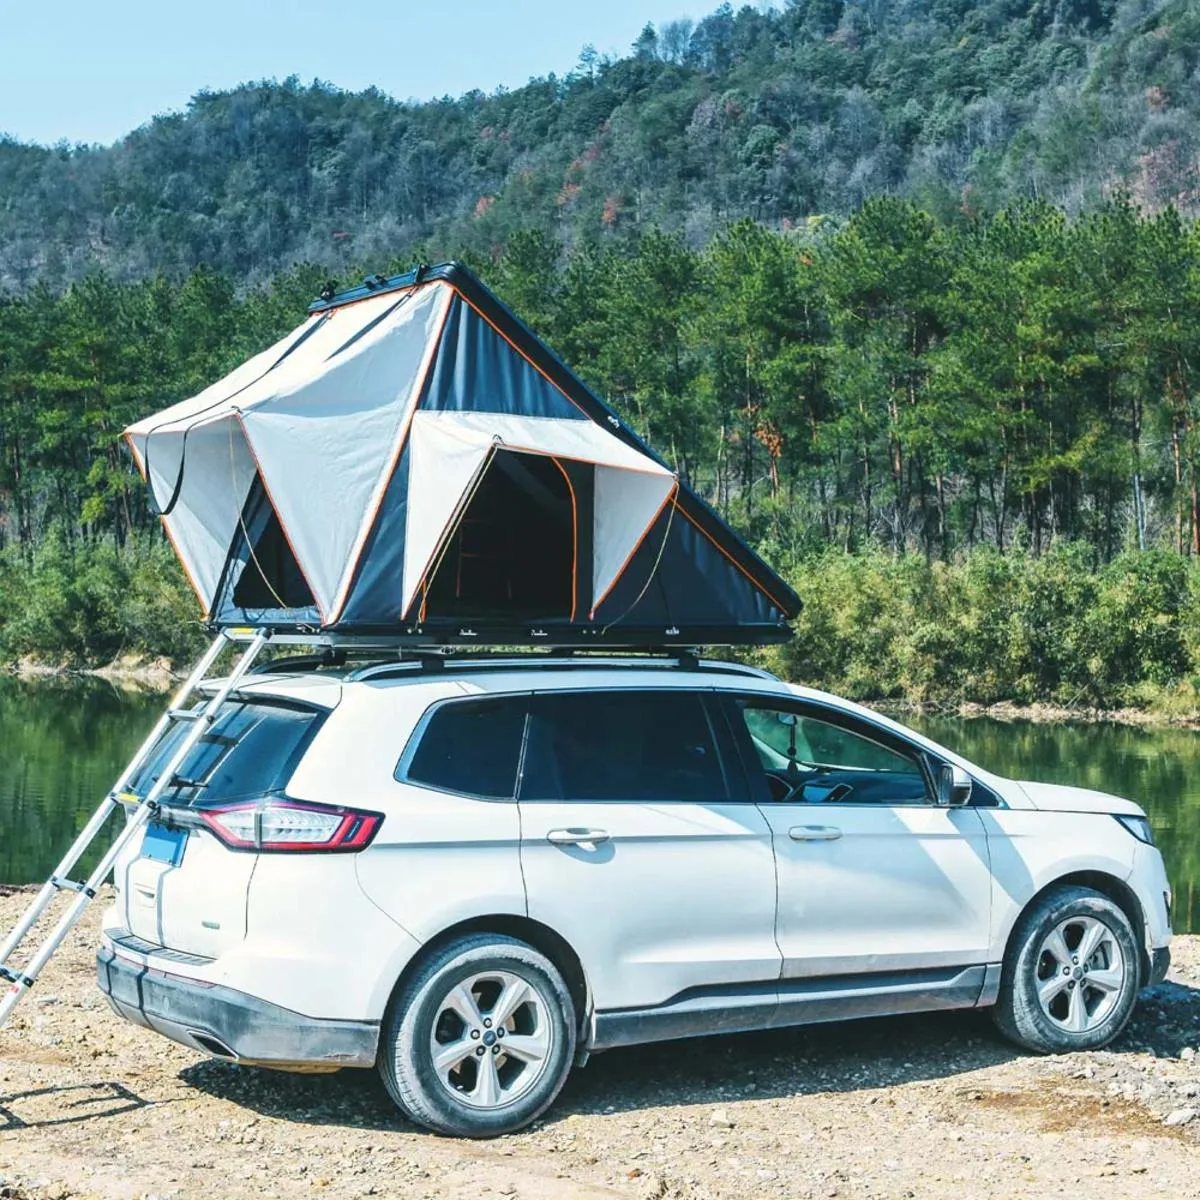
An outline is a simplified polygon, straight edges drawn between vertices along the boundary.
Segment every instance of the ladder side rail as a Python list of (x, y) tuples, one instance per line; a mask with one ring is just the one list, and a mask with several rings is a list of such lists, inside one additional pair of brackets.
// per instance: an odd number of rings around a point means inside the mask
[(153, 785), (139, 801), (134, 813), (143, 808), (152, 811), (191, 751), (208, 731), (219, 710), (244, 677), (268, 639), (268, 634), (260, 632), (250, 643), (239, 659), (233, 670), (209, 699), (202, 710), (201, 720), (194, 722), (169, 762)]
[(228, 642), (226, 635), (221, 632), (201, 658), (149, 735), (124, 770), (113, 787), (55, 868), (53, 872), (0, 947), (0, 966), (4, 965), (51, 903), (57, 892), (54, 880), (68, 878), (79, 859), (99, 834), (119, 802), (117, 798), (169, 725), (171, 710), (182, 706), (204, 677)]
[(14, 972), (10, 988), (0, 1002), (0, 1027), (4, 1024), (12, 1010), (37, 979), (46, 964), (77, 922), (110, 871), (120, 853), (156, 812), (158, 800), (170, 785), (174, 776), (192, 749), (208, 730), (215, 715), (241, 680), (268, 639), (269, 634), (260, 631), (249, 644), (233, 671), (205, 705), (203, 720), (195, 722), (165, 769), (131, 814), (125, 825), (55, 927), (42, 943), (22, 972)]
[(47, 936), (23, 970), (11, 973), (12, 981), (8, 991), (0, 1001), (0, 1028), (4, 1025), (9, 1015), (23, 996), (34, 984), (46, 964), (77, 923), (123, 850), (148, 822), (154, 810), (148, 803), (137, 807), (98, 865), (52, 931)]
[(173, 711), (184, 707), (187, 700), (205, 678), (208, 672), (230, 641), (223, 631), (214, 640), (174, 696), (153, 729), (112, 787), (110, 795), (115, 797), (122, 792), (171, 722)]
[(0, 967), (5, 964), (49, 906), (57, 893), (56, 879), (67, 877), (81, 855), (102, 830), (118, 803), (111, 794), (103, 802), (87, 823), (69, 852), (39, 891), (34, 901), (29, 905), (0, 948)]

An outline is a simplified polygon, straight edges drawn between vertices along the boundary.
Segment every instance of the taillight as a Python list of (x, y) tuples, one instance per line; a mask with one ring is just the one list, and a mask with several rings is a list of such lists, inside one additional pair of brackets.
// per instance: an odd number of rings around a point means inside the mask
[(282, 799), (269, 798), (265, 800), (214, 806), (200, 811), (199, 815), (207, 827), (227, 846), (234, 849), (264, 852), (352, 852), (364, 849), (374, 837), (383, 820), (382, 814), (341, 807), (312, 804)]

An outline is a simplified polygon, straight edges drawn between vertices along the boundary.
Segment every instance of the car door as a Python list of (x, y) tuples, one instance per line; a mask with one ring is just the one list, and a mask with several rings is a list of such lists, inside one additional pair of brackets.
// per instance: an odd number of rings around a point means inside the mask
[(934, 800), (931, 771), (922, 751), (882, 727), (834, 707), (761, 695), (738, 697), (727, 708), (763, 812), (772, 829), (778, 877), (777, 934), (785, 979), (958, 967), (987, 962), (992, 884), (986, 835), (979, 813), (970, 807), (943, 807)]
[(530, 915), (561, 934), (581, 957), (597, 1011), (660, 1005), (685, 991), (777, 980), (782, 960), (774, 937), (775, 889), (771, 831), (761, 811), (747, 797), (732, 740), (710, 692), (673, 688), (542, 692), (533, 697), (519, 795), (522, 830), (521, 853)]

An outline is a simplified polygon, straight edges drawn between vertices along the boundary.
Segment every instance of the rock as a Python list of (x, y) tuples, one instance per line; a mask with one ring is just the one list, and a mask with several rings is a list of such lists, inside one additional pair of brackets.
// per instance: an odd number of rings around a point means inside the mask
[(1182, 1126), (1187, 1124), (1194, 1120), (1198, 1115), (1195, 1109), (1181, 1108), (1170, 1113), (1164, 1120), (1164, 1125), (1171, 1126)]
[(1184, 1047), (1180, 1052), (1180, 1059), (1184, 1061), (1193, 1061), (1196, 1057), (1196, 1050), (1192, 1047)]
[(734, 1128), (734, 1123), (724, 1109), (715, 1109), (710, 1115), (709, 1121), (710, 1125), (726, 1128)]

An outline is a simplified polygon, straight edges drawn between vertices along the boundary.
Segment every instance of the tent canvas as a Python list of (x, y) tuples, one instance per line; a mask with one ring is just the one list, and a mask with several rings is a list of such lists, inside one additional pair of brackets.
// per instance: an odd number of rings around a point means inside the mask
[(658, 645), (771, 641), (783, 638), (800, 605), (793, 592), (596, 396), (467, 269), (446, 263), (314, 302), (304, 324), (198, 395), (130, 426), (125, 435), (210, 624), (389, 634), (417, 643)]

